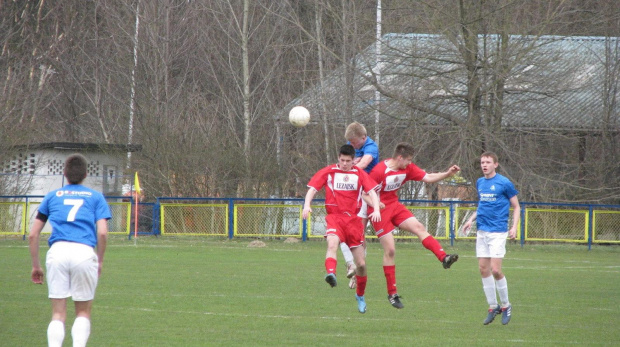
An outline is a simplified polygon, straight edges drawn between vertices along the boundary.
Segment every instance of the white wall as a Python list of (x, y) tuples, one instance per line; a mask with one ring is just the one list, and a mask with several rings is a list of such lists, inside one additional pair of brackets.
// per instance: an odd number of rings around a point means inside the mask
[(64, 162), (69, 155), (76, 153), (81, 153), (87, 158), (88, 166), (88, 172), (84, 185), (108, 195), (120, 195), (123, 182), (123, 172), (126, 154), (122, 152), (106, 153), (91, 151), (84, 151), (53, 149), (40, 149), (22, 153), (24, 157), (32, 158), (31, 154), (33, 154), (36, 162), (36, 168), (34, 171), (34, 175), (22, 170), (19, 175), (16, 175), (17, 179), (12, 180), (13, 184), (21, 185), (19, 190), (24, 195), (45, 195), (52, 190), (60, 188), (67, 183), (63, 175)]

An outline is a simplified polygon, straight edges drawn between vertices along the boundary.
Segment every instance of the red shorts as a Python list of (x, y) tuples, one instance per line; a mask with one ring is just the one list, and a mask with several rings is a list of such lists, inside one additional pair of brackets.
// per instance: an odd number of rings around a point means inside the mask
[(351, 216), (343, 214), (328, 214), (325, 218), (327, 226), (326, 235), (335, 235), (339, 237), (340, 241), (345, 243), (351, 248), (362, 246), (364, 242), (364, 233), (361, 218), (356, 215)]
[[(394, 231), (395, 227), (398, 226), (408, 219), (414, 217), (413, 213), (403, 205), (400, 203), (394, 203), (387, 206), (381, 210), (381, 221), (377, 222), (372, 222), (373, 227), (375, 231), (377, 237), (379, 238)], [(369, 216), (371, 212), (372, 207), (369, 207)]]

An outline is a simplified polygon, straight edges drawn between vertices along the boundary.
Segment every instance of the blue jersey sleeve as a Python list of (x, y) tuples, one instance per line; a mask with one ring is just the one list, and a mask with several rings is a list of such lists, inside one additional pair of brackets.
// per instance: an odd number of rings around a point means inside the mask
[(514, 185), (510, 180), (507, 179), (503, 182), (505, 182), (505, 194), (508, 200), (515, 196), (518, 195), (518, 192)]
[(110, 208), (103, 195), (100, 195), (100, 198), (98, 199), (95, 214), (95, 222), (100, 220), (102, 219), (106, 219), (108, 220), (112, 218)]
[(42, 201), (38, 208), (38, 212), (45, 215), (49, 217), (49, 195), (46, 195), (44, 199)]
[(368, 166), (364, 170), (369, 174), (379, 161), (379, 150), (378, 146), (371, 138), (367, 137), (366, 141), (360, 149), (356, 149), (356, 157), (362, 157), (366, 155), (372, 156), (372, 160)]

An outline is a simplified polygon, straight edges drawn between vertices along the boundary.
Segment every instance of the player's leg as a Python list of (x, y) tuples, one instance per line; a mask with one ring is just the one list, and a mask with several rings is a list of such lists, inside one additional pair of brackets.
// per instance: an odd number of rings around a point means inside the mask
[(352, 249), (353, 254), (356, 267), (356, 298), (358, 305), (358, 310), (361, 314), (366, 312), (366, 305), (364, 297), (367, 280), (367, 270), (365, 262), (365, 251), (363, 246), (359, 246)]
[(495, 280), (491, 272), (491, 259), (486, 257), (478, 258), (479, 264), (479, 270), (481, 275), (483, 291), (485, 295), (487, 302), (489, 306), (487, 316), (483, 322), (484, 326), (490, 323), (494, 320), (495, 316), (501, 312), (501, 307), (499, 306), (497, 301), (496, 286)]
[(395, 241), (393, 235), (393, 229), (391, 232), (383, 234), (379, 239), (380, 242), (384, 251), (383, 256), (383, 268), (386, 281), (388, 300), (392, 306), (398, 309), (405, 307), (400, 301), (400, 297), (397, 293), (395, 269)]
[(51, 301), (52, 313), (52, 317), (47, 330), (48, 345), (61, 347), (65, 336), (66, 304), (67, 298), (71, 295), (70, 284), (70, 275), (68, 271), (68, 256), (71, 252), (66, 249), (67, 242), (55, 242), (46, 254), (46, 266), (47, 274), (46, 279), (48, 287), (48, 295)]
[[(350, 250), (346, 244), (341, 243), (341, 249), (346, 263), (345, 264), (347, 271), (347, 278), (350, 278), (349, 284), (349, 288), (354, 289), (356, 288), (356, 279), (354, 278), (355, 274), (355, 264)], [(362, 199), (362, 205), (358, 214), (358, 217), (360, 217), (363, 228), (365, 230), (368, 221), (367, 214), (368, 206), (366, 202)], [(363, 245), (366, 247), (366, 244)]]
[(52, 314), (52, 318), (48, 326), (47, 332), (48, 346), (57, 347), (61, 347), (63, 343), (65, 335), (65, 328), (64, 324), (66, 317), (66, 299), (57, 299), (51, 298)]
[(484, 325), (490, 324), (494, 320), (495, 316), (501, 312), (501, 307), (498, 305), (497, 300), (495, 281), (491, 271), (491, 260), (490, 255), (491, 253), (487, 236), (488, 233), (483, 231), (477, 231), (476, 250), (476, 254), (478, 258), (479, 267), (479, 271), (481, 275), (483, 291), (485, 295), (488, 305), (488, 310), (487, 315), (483, 322)]
[(340, 247), (345, 263), (345, 265), (347, 273), (347, 278), (350, 278), (355, 275), (355, 265), (352, 253), (348, 246), (343, 242), (340, 243)]
[(329, 214), (325, 217), (326, 225), (326, 232), (325, 237), (327, 245), (325, 264), (326, 273), (325, 280), (331, 287), (335, 287), (337, 284), (336, 278), (337, 260), (337, 252), (340, 242), (344, 242), (345, 240), (343, 232), (343, 225), (346, 227), (342, 220), (343, 216), (338, 214)]
[(507, 280), (501, 269), (502, 258), (491, 258), (491, 270), (493, 277), (495, 281), (495, 286), (500, 299), (501, 306), (502, 320), (502, 324), (507, 325), (511, 319), (512, 311), (512, 307), (509, 301), (508, 294), (508, 289)]
[(71, 287), (72, 295), (75, 307), (76, 317), (73, 323), (71, 333), (74, 347), (85, 347), (90, 335), (91, 326), (90, 319), (92, 306), (98, 282), (98, 261), (97, 256), (91, 247), (84, 245), (75, 245), (72, 269)]
[(86, 346), (90, 333), (91, 326), (90, 319), (91, 312), (92, 306), (92, 300), (87, 301), (75, 301), (76, 318), (73, 324), (71, 334), (72, 334), (73, 344), (74, 347), (82, 347)]
[(495, 280), (491, 273), (491, 259), (487, 257), (478, 258), (479, 266), (479, 270), (481, 275), (484, 293), (490, 308), (497, 307), (497, 296), (496, 291)]
[(356, 295), (355, 295), (358, 306), (358, 310), (361, 314), (366, 312), (366, 305), (364, 296), (367, 280), (367, 270), (365, 260), (365, 248), (363, 247), (365, 243), (365, 237), (363, 227), (359, 216), (353, 216), (346, 220), (342, 220), (346, 224), (343, 228), (343, 235), (346, 239), (346, 243), (350, 246), (356, 267), (356, 274), (352, 279), (354, 278), (356, 282)]
[(326, 256), (325, 263), (325, 267), (327, 274), (325, 280), (331, 287), (335, 287), (337, 284), (336, 278), (337, 258), (337, 250), (340, 243), (339, 237), (335, 234), (329, 234), (326, 236), (327, 246)]
[(508, 294), (508, 287), (506, 278), (502, 270), (502, 264), (506, 251), (505, 247), (508, 232), (502, 233), (488, 233), (489, 241), (489, 245), (491, 257), (490, 262), (490, 272), (494, 279), (496, 289), (500, 299), (502, 318), (502, 324), (508, 324), (511, 318), (512, 312), (512, 307), (509, 301)]
[(365, 253), (363, 245), (358, 247), (355, 247), (351, 250), (354, 257), (354, 261), (356, 266), (356, 273), (355, 271), (356, 276), (367, 276), (367, 269), (365, 259)]
[(452, 264), (458, 260), (458, 254), (447, 254), (443, 249), (440, 243), (431, 235), (427, 231), (424, 225), (417, 220), (417, 218), (412, 215), (412, 216), (403, 221), (402, 223), (398, 224), (400, 229), (405, 230), (417, 236), (424, 247), (432, 252), (442, 264), (445, 269), (450, 268)]

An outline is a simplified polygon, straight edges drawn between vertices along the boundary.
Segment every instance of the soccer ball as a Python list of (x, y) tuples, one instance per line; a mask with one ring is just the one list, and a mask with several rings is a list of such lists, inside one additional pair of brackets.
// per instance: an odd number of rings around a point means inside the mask
[(289, 115), (289, 120), (292, 125), (299, 128), (303, 127), (309, 123), (310, 119), (310, 114), (308, 110), (304, 107), (302, 106), (295, 106), (290, 110)]

